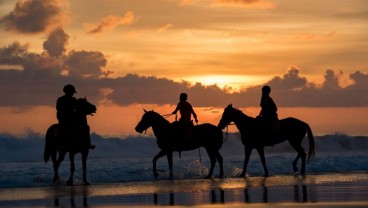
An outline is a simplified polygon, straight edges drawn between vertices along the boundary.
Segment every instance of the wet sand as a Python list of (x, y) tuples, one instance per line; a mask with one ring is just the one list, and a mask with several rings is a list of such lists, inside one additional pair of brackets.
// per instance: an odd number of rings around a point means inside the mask
[(289, 175), (281, 176), (259, 177), (211, 179), (165, 180), (104, 184), (95, 184), (88, 186), (82, 186), (78, 184), (72, 187), (62, 185), (56, 186), (32, 188), (18, 188), (0, 189), (0, 206), (5, 207), (108, 207), (135, 206), (165, 206), (169, 205), (184, 206), (216, 207), (220, 206), (233, 207), (258, 207), (262, 206), (289, 207), (308, 207), (312, 206), (323, 207), (368, 207), (368, 173), (340, 173), (338, 174), (308, 175), (304, 177), (299, 176), (295, 177)]

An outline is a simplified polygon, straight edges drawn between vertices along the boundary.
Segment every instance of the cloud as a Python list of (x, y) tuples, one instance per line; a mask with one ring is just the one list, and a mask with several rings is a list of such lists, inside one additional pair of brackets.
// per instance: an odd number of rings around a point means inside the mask
[(94, 24), (87, 24), (87, 33), (90, 34), (99, 34), (111, 31), (121, 25), (128, 25), (132, 24), (135, 20), (136, 19), (133, 12), (129, 11), (130, 12), (127, 12), (123, 15), (122, 16), (118, 16), (110, 15), (104, 18), (99, 22)]
[(274, 88), (282, 89), (286, 89), (293, 90), (304, 87), (307, 83), (307, 79), (304, 77), (300, 77), (299, 74), (299, 69), (295, 66), (291, 66), (288, 70), (288, 72), (281, 77), (277, 76), (267, 83), (265, 84), (270, 85), (276, 87)]
[(340, 89), (339, 84), (339, 76), (334, 74), (336, 73), (332, 70), (327, 70), (324, 76), (325, 79), (322, 86), (325, 89), (333, 90), (337, 90)]
[[(119, 105), (144, 104), (177, 104), (179, 95), (182, 91), (188, 93), (191, 103), (198, 107), (223, 107), (230, 103), (240, 107), (259, 106), (262, 85), (271, 85), (272, 91), (271, 95), (279, 107), (327, 107), (368, 106), (368, 75), (359, 71), (348, 75), (353, 83), (342, 88), (339, 84), (342, 78), (342, 72), (337, 73), (330, 69), (323, 74), (324, 80), (320, 86), (314, 83), (308, 82), (307, 78), (301, 75), (301, 70), (296, 66), (289, 67), (286, 73), (280, 76), (276, 76), (261, 85), (247, 88), (239, 92), (230, 93), (216, 85), (206, 86), (200, 83), (192, 85), (185, 81), (176, 82), (166, 78), (149, 77), (130, 74), (122, 77), (112, 78), (104, 76), (107, 60), (104, 54), (98, 51), (81, 51), (73, 50), (67, 53), (64, 51), (68, 36), (62, 29), (52, 32), (45, 42), (47, 51), (39, 53), (30, 52), (27, 45), (16, 42), (0, 48), (0, 106), (12, 106), (55, 105), (55, 100), (60, 94), (64, 85), (70, 83), (74, 84), (78, 90), (78, 96), (86, 96), (94, 102), (114, 103)], [(51, 46), (59, 46), (57, 51)], [(108, 93), (100, 93), (107, 90), (108, 88)], [(11, 67), (20, 66), (16, 69)], [(69, 73), (61, 73), (66, 71)]]
[(101, 52), (93, 51), (71, 51), (65, 61), (65, 65), (67, 66), (70, 75), (85, 77), (90, 77), (97, 78), (102, 75), (102, 68), (106, 66), (107, 61), (105, 57)]
[(60, 68), (60, 64), (58, 59), (51, 57), (46, 53), (37, 54), (37, 53), (28, 52), (28, 44), (23, 44), (23, 45), (18, 42), (15, 42), (11, 44), (0, 49), (0, 65), (10, 65), (21, 66), (24, 72), (31, 75), (39, 74), (36, 76), (42, 76), (41, 73), (55, 73)]
[(364, 74), (359, 71), (356, 72), (350, 75), (350, 80), (351, 78), (354, 82), (355, 83), (351, 86), (349, 87), (353, 87), (355, 89), (364, 90), (368, 90), (368, 74)]
[(69, 38), (69, 35), (66, 34), (62, 28), (60, 28), (55, 30), (49, 35), (49, 36), (47, 40), (43, 43), (43, 47), (48, 53), (51, 56), (59, 57), (60, 56), (66, 51), (66, 46), (68, 42)]
[(62, 6), (62, 0), (19, 0), (16, 4), (13, 10), (8, 14), (4, 16), (0, 19), (0, 24), (4, 26), (6, 30), (21, 33), (26, 33), (26, 34), (47, 32), (61, 26), (66, 23), (68, 18), (67, 13), (63, 10)]

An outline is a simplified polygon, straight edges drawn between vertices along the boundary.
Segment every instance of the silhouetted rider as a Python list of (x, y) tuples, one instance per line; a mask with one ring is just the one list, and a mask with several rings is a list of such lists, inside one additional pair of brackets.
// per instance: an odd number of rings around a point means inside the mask
[(56, 107), (57, 113), (57, 118), (59, 122), (59, 126), (62, 137), (67, 137), (65, 138), (69, 139), (75, 134), (79, 132), (77, 131), (82, 131), (83, 138), (86, 137), (88, 141), (89, 148), (94, 149), (96, 145), (91, 145), (89, 130), (89, 127), (86, 123), (85, 126), (78, 123), (77, 119), (78, 119), (76, 112), (77, 100), (74, 96), (75, 93), (77, 93), (75, 87), (70, 84), (64, 86), (63, 91), (65, 94), (57, 99)]
[(193, 133), (193, 123), (191, 119), (192, 114), (194, 118), (196, 123), (198, 124), (198, 121), (197, 116), (193, 109), (192, 105), (188, 102), (187, 101), (188, 95), (185, 93), (181, 93), (180, 96), (180, 101), (177, 105), (176, 109), (172, 112), (172, 114), (176, 114), (179, 110), (181, 116), (179, 120), (179, 122), (174, 122), (174, 128), (179, 132), (182, 137), (182, 138), (187, 139), (191, 138)]
[(69, 84), (64, 86), (63, 91), (65, 94), (57, 99), (56, 107), (57, 113), (57, 118), (59, 122), (60, 127), (64, 130), (68, 130), (73, 126), (73, 122), (75, 122), (76, 116), (76, 103), (77, 101), (75, 97), (72, 96), (76, 93), (75, 87), (73, 85)]
[(180, 96), (180, 101), (177, 105), (176, 109), (172, 112), (172, 114), (176, 114), (179, 110), (181, 116), (179, 120), (179, 122), (186, 123), (191, 123), (191, 117), (192, 113), (195, 120), (196, 123), (198, 123), (197, 116), (193, 109), (192, 105), (188, 102), (187, 101), (188, 95), (185, 93), (181, 93)]
[[(278, 128), (279, 128), (277, 111), (277, 107), (275, 103), (271, 97), (270, 98), (271, 88), (267, 85), (262, 88), (262, 94), (260, 106), (261, 106), (261, 110), (258, 117), (260, 120), (264, 131), (265, 129), (266, 133), (268, 133), (272, 134), (272, 132)], [(268, 136), (271, 143), (273, 143), (270, 137), (271, 136)]]

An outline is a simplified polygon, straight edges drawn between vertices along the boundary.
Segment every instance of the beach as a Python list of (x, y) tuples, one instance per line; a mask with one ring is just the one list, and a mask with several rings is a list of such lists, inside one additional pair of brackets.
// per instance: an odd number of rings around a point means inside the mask
[(229, 178), (165, 180), (103, 184), (94, 184), (87, 186), (79, 184), (72, 186), (66, 186), (62, 184), (57, 186), (22, 188), (6, 188), (0, 189), (0, 206), (5, 207), (107, 207), (134, 206), (191, 206), (214, 207), (220, 206), (245, 207), (274, 206), (278, 207), (307, 206), (330, 207), (368, 207), (368, 173), (334, 173), (332, 174), (324, 174), (301, 176), (286, 175), (265, 177), (249, 176), (245, 178)]

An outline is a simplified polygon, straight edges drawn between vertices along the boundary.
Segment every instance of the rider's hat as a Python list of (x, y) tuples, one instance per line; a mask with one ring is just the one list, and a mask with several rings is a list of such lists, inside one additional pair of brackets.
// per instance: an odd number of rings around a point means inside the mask
[(77, 93), (74, 86), (70, 84), (66, 85), (65, 85), (63, 89), (63, 92), (66, 93)]

